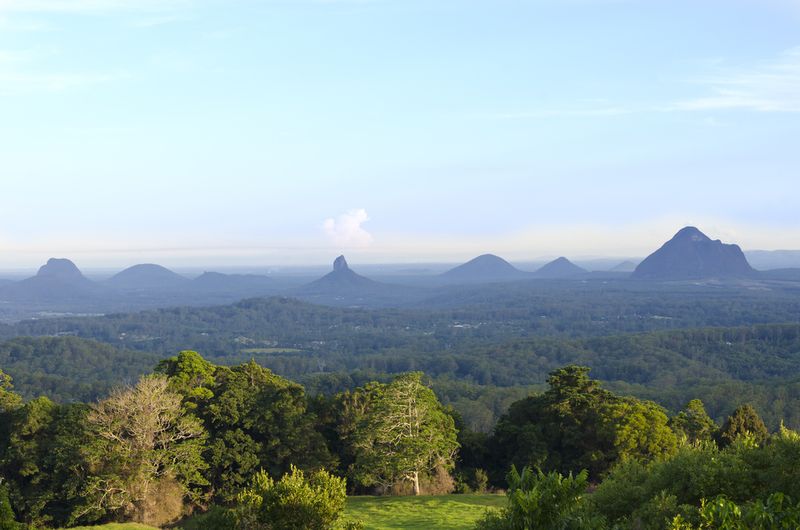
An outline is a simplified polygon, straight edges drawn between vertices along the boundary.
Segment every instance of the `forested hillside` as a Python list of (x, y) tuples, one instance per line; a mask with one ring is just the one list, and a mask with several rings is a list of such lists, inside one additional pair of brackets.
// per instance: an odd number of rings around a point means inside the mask
[[(72, 336), (11, 339), (0, 346), (0, 366), (15, 378), (18, 391), (27, 397), (43, 394), (58, 401), (92, 400), (115, 384), (126, 382), (151, 369), (166, 352), (158, 351), (182, 335), (198, 337), (197, 343), (186, 337), (186, 344), (203, 352), (213, 362), (231, 364), (252, 359), (282, 375), (304, 383), (312, 393), (333, 393), (353, 388), (372, 380), (387, 380), (394, 374), (418, 370), (427, 374), (446, 403), (453, 403), (473, 429), (488, 431), (512, 400), (542, 386), (548, 372), (567, 363), (577, 363), (592, 367), (596, 376), (616, 389), (652, 399), (675, 411), (691, 396), (703, 398), (711, 415), (719, 420), (744, 401), (759, 404), (768, 424), (775, 427), (782, 418), (791, 426), (800, 426), (800, 324), (785, 324), (665, 331), (576, 339), (552, 337), (492, 341), (472, 334), (473, 329), (448, 326), (439, 333), (402, 313), (393, 314), (320, 308), (291, 301), (271, 300), (275, 310), (264, 328), (275, 332), (271, 341), (258, 341), (245, 335), (254, 331), (254, 324), (248, 319), (230, 333), (231, 341), (212, 339), (213, 329), (194, 319), (196, 309), (139, 314), (148, 318), (168, 316), (148, 332), (151, 321), (129, 324), (135, 315), (86, 320), (78, 330), (115, 343), (116, 347)], [(31, 323), (35, 326), (60, 326), (66, 324), (57, 321)], [(116, 341), (105, 334), (113, 324)], [(172, 327), (173, 337), (158, 337)], [(107, 327), (95, 327), (92, 322), (105, 322)], [(306, 311), (307, 319), (298, 315), (297, 311)], [(319, 340), (328, 331), (330, 340)], [(143, 349), (149, 344), (156, 353)]]

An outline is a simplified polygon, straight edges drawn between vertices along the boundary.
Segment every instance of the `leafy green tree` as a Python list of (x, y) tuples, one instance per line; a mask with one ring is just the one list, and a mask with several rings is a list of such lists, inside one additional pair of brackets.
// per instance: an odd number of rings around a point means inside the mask
[(629, 460), (647, 461), (671, 454), (676, 449), (677, 439), (675, 434), (668, 424), (668, 418), (664, 409), (654, 403), (633, 398), (621, 398), (614, 402), (607, 404), (604, 413), (605, 419), (611, 430), (610, 436), (613, 441), (614, 450), (610, 455), (609, 466)]
[(308, 412), (304, 389), (251, 361), (232, 368), (217, 368), (213, 390), (214, 398), (198, 409), (197, 413), (204, 421), (211, 435), (211, 442), (206, 456), (210, 467), (210, 478), (214, 494), (225, 500), (231, 500), (260, 467), (277, 477), (287, 471), (292, 463), (297, 462), (305, 469), (317, 469), (335, 464), (323, 437), (315, 428), (315, 417)]
[(571, 365), (552, 372), (548, 379), (549, 389), (542, 394), (529, 397), (514, 403), (496, 425), (491, 444), (497, 448), (494, 479), (499, 480), (499, 471), (513, 464), (522, 467), (528, 466), (567, 473), (587, 469), (592, 477), (600, 477), (617, 462), (628, 459), (651, 459), (668, 454), (675, 449), (676, 437), (667, 425), (668, 419), (662, 408), (651, 402), (617, 396), (601, 387), (598, 381), (589, 379), (589, 368)]
[(192, 494), (193, 488), (206, 484), (200, 472), (206, 465), (201, 456), (205, 433), (200, 421), (184, 412), (181, 396), (169, 390), (167, 378), (154, 375), (142, 377), (135, 387), (119, 389), (109, 397), (91, 406), (87, 419), (92, 439), (85, 449), (86, 464), (90, 472), (83, 494), (86, 503), (75, 511), (75, 519), (95, 520), (110, 515), (117, 518), (150, 524), (163, 524), (181, 515), (184, 497)]
[(719, 441), (722, 446), (726, 446), (732, 443), (738, 438), (745, 435), (752, 436), (755, 442), (762, 445), (769, 438), (769, 433), (763, 421), (754, 408), (749, 403), (738, 407), (728, 418), (723, 425), (718, 435)]
[(189, 410), (195, 410), (202, 404), (206, 403), (214, 397), (213, 388), (215, 381), (216, 366), (202, 358), (196, 351), (184, 350), (174, 357), (161, 361), (156, 368), (156, 372), (168, 376), (170, 389), (182, 395), (184, 399), (184, 406)]
[(43, 483), (49, 478), (42, 468), (43, 457), (49, 449), (48, 444), (48, 434), (58, 406), (47, 398), (42, 397), (30, 401), (13, 413), (9, 441), (3, 460), (4, 474), (13, 480), (12, 497), (17, 508), (26, 523), (40, 525), (49, 521), (41, 515), (45, 506), (51, 499), (52, 492)]
[(0, 530), (22, 530), (23, 525), (17, 522), (9, 498), (7, 486), (0, 481)]
[(415, 495), (420, 495), (420, 476), (440, 467), (448, 471), (452, 469), (458, 447), (457, 434), (452, 416), (446, 412), (431, 389), (423, 384), (421, 372), (413, 372), (398, 377), (389, 384), (374, 388), (368, 411), (358, 426), (355, 435), (356, 458), (353, 467), (353, 475), (364, 485), (380, 485), (389, 486), (402, 481), (410, 481)]
[(11, 498), (21, 520), (30, 525), (42, 526), (46, 524), (60, 526), (68, 525), (72, 510), (79, 501), (79, 494), (82, 482), (81, 448), (87, 441), (84, 428), (85, 406), (80, 404), (56, 405), (44, 396), (30, 401), (10, 415), (9, 424), (10, 434), (0, 460), (0, 475), (8, 480)]
[(0, 416), (4, 413), (9, 412), (19, 407), (22, 401), (20, 396), (13, 392), (13, 386), (11, 377), (0, 370)]
[(670, 427), (678, 434), (686, 438), (688, 442), (693, 444), (710, 441), (712, 440), (718, 429), (717, 424), (709, 417), (701, 400), (697, 399), (693, 399), (674, 417), (670, 420)]

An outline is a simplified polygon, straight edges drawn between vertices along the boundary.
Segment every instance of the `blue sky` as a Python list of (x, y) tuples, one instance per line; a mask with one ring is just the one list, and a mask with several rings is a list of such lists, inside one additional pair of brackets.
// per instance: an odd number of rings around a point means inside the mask
[(644, 255), (686, 223), (749, 249), (800, 248), (800, 147), (800, 1), (393, 0), (0, 0), (0, 267), (32, 266), (51, 254), (67, 255), (88, 266), (152, 261), (168, 263), (320, 263), (342, 251), (360, 261), (458, 260), (489, 250), (517, 260), (553, 256)]

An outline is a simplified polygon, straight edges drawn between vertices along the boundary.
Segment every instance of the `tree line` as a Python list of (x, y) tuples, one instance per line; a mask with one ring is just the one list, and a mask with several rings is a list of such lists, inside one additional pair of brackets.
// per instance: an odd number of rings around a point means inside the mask
[[(468, 430), (459, 414), (441, 403), (421, 372), (404, 373), (386, 382), (373, 382), (331, 395), (308, 396), (302, 386), (277, 375), (253, 361), (230, 367), (213, 364), (191, 350), (160, 362), (154, 372), (91, 403), (58, 404), (43, 396), (24, 402), (13, 390), (11, 378), (0, 374), (0, 515), (28, 526), (57, 527), (108, 521), (132, 521), (161, 525), (203, 511), (209, 528), (281, 528), (275, 521), (298, 516), (330, 527), (338, 517), (345, 493), (408, 494), (483, 491), (494, 488), (524, 491), (514, 484), (533, 481), (508, 475), (508, 469), (539, 469), (541, 473), (572, 474), (605, 488), (651, 475), (656, 466), (681, 458), (689, 451), (738, 451), (745, 446), (765, 450), (790, 435), (771, 436), (753, 407), (741, 407), (719, 427), (696, 399), (674, 416), (653, 402), (615, 394), (590, 377), (587, 367), (572, 365), (550, 372), (545, 391), (514, 402), (490, 434)], [(632, 510), (597, 515), (608, 521), (630, 519)], [(710, 498), (713, 491), (701, 488), (686, 502)], [(619, 483), (612, 478), (624, 472), (635, 474)], [(652, 503), (644, 492), (640, 503)], [(671, 507), (684, 501), (677, 496)]]

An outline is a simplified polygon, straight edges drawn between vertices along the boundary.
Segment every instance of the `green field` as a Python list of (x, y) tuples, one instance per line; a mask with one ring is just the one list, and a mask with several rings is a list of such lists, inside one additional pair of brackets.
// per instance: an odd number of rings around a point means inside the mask
[(438, 496), (404, 497), (377, 497), (361, 496), (348, 498), (345, 518), (349, 520), (361, 519), (367, 530), (424, 529), (468, 530), (489, 509), (505, 506), (506, 497), (502, 495), (444, 495)]
[(73, 528), (69, 530), (158, 530), (154, 527), (135, 523), (111, 523), (100, 526), (77, 526)]
[[(506, 497), (502, 495), (441, 495), (443, 496), (397, 497), (380, 497), (366, 496), (348, 497), (344, 520), (362, 520), (366, 530), (432, 530), (436, 529), (451, 530), (470, 530), (476, 521), (489, 509), (494, 509), (504, 506)], [(80, 527), (70, 530), (156, 530), (149, 526), (134, 524), (109, 524), (95, 527)], [(193, 528), (192, 520), (187, 520), (181, 526), (185, 528)]]

